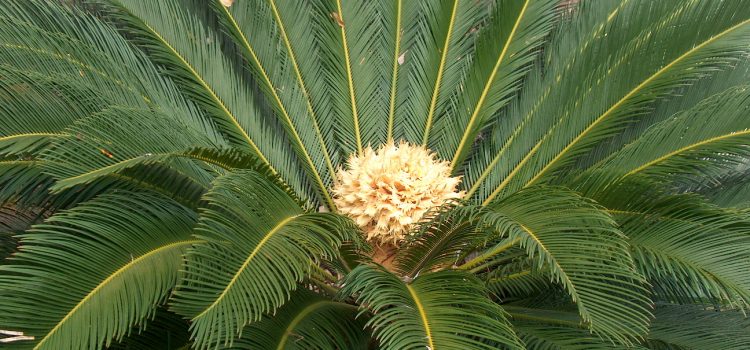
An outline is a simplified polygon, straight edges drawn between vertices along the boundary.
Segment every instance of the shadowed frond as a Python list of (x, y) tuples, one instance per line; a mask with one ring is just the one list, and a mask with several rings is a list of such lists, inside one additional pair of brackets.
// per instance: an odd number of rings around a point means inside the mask
[(301, 289), (291, 295), (291, 299), (271, 316), (266, 316), (260, 321), (252, 324), (244, 329), (241, 336), (230, 349), (270, 349), (285, 350), (289, 349), (310, 350), (349, 349), (366, 349), (370, 339), (364, 328), (366, 318), (362, 317), (355, 319), (358, 310), (357, 306), (331, 300), (306, 290)]
[(503, 309), (486, 297), (487, 293), (481, 282), (469, 274), (455, 271), (445, 271), (422, 274), (411, 282), (405, 283), (396, 276), (381, 268), (369, 265), (360, 265), (347, 276), (340, 294), (344, 297), (352, 296), (374, 314), (368, 324), (372, 329), (382, 349), (428, 348), (433, 350), (446, 349), (496, 349), (500, 347), (518, 349), (524, 348), (507, 321)]
[(741, 349), (750, 344), (750, 320), (744, 315), (736, 310), (705, 309), (701, 307), (692, 305), (681, 306), (675, 305), (658, 305), (654, 312), (656, 317), (651, 326), (647, 340), (644, 345), (650, 349), (701, 349), (710, 350)]
[(747, 216), (738, 213), (731, 209), (724, 209), (705, 203), (696, 196), (678, 195), (652, 199), (647, 197), (639, 201), (630, 201), (611, 208), (623, 231), (630, 239), (631, 249), (638, 268), (649, 280), (659, 298), (667, 300), (691, 302), (709, 299), (732, 304), (738, 307), (747, 308), (750, 298), (750, 272), (744, 266), (750, 257), (750, 236), (747, 231), (750, 227)]
[(350, 220), (333, 213), (305, 213), (292, 198), (265, 176), (253, 171), (239, 171), (219, 178), (204, 199), (209, 203), (201, 212), (196, 238), (207, 241), (192, 248), (187, 255), (182, 279), (174, 295), (171, 309), (192, 320), (191, 331), (197, 348), (211, 348), (221, 344), (230, 345), (245, 325), (260, 320), (264, 313), (271, 312), (286, 302), (290, 294), (310, 271), (311, 264), (322, 259), (337, 257), (339, 249), (345, 241), (357, 240), (357, 229)]
[(176, 280), (183, 253), (195, 240), (189, 240), (196, 214), (163, 197), (146, 193), (122, 192), (117, 194), (105, 195), (68, 211), (57, 214), (21, 236), (21, 247), (7, 265), (0, 265), (0, 329), (19, 329), (34, 337), (34, 349), (55, 349), (96, 348), (120, 339), (127, 334), (131, 326), (142, 323), (166, 297)]
[(159, 308), (149, 320), (131, 330), (131, 333), (118, 343), (107, 347), (108, 350), (151, 350), (155, 349), (172, 350), (186, 349), (189, 344), (189, 326), (187, 322), (178, 315), (168, 311), (163, 308)]

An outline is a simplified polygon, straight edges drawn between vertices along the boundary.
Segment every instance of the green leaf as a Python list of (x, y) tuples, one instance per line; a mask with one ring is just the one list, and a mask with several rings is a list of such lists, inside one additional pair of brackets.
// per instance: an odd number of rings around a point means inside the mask
[(34, 338), (34, 349), (63, 349), (96, 348), (120, 339), (127, 334), (132, 326), (143, 322), (166, 297), (175, 284), (184, 251), (197, 241), (189, 239), (196, 214), (166, 198), (148, 193), (123, 192), (116, 194), (104, 195), (70, 210), (54, 215), (43, 224), (36, 225), (27, 233), (21, 236), (21, 247), (7, 265), (0, 266), (0, 329), (21, 330)]
[(274, 311), (288, 300), (290, 294), (310, 272), (311, 264), (322, 259), (336, 258), (343, 242), (356, 240), (358, 231), (350, 220), (333, 213), (305, 213), (292, 198), (265, 176), (253, 171), (238, 171), (217, 179), (205, 198), (208, 204), (201, 212), (195, 238), (206, 241), (191, 249), (187, 256), (182, 279), (174, 295), (171, 309), (192, 320), (191, 330), (197, 349), (231, 344), (245, 325), (260, 320), (265, 313)]
[(487, 291), (479, 280), (469, 274), (456, 271), (445, 271), (422, 274), (411, 282), (404, 282), (397, 276), (379, 267), (368, 265), (360, 265), (347, 276), (344, 282), (344, 287), (340, 292), (342, 297), (353, 296), (363, 308), (370, 311), (373, 315), (367, 325), (371, 327), (382, 349), (426, 348), (435, 350), (446, 349), (493, 349), (502, 348), (522, 349), (523, 345), (506, 319), (504, 311), (487, 297)]

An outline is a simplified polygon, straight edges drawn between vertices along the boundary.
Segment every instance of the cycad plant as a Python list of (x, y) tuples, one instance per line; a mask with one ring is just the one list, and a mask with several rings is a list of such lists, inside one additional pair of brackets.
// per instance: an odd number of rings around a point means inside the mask
[(10, 349), (574, 349), (749, 349), (750, 325), (744, 315), (750, 305), (750, 107), (750, 2), (739, 0), (423, 0), (91, 0), (85, 1), (3, 0), (0, 4), (0, 225), (0, 347)]

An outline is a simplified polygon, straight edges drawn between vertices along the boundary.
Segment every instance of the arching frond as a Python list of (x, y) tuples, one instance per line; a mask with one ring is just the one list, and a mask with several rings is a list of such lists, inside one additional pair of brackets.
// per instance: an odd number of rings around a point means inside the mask
[(191, 249), (186, 258), (184, 273), (171, 305), (174, 311), (191, 319), (192, 337), (197, 348), (210, 348), (222, 344), (229, 346), (247, 324), (260, 320), (263, 314), (274, 311), (288, 300), (290, 294), (310, 272), (311, 262), (338, 256), (338, 250), (345, 241), (357, 240), (356, 226), (348, 219), (333, 213), (305, 213), (292, 198), (265, 176), (253, 171), (238, 171), (216, 179), (213, 187), (205, 196), (208, 206), (202, 209), (196, 235), (197, 239), (206, 240)]
[(206, 6), (187, 6), (175, 0), (154, 2), (147, 2), (127, 0), (102, 0), (110, 16), (126, 24), (126, 30), (134, 32), (137, 44), (145, 48), (153, 60), (166, 66), (168, 74), (179, 84), (182, 91), (194, 99), (216, 123), (234, 146), (244, 148), (255, 154), (282, 176), (285, 181), (297, 191), (313, 198), (297, 159), (285, 138), (274, 137), (281, 129), (275, 122), (264, 118), (252, 94), (252, 85), (242, 73), (240, 62), (232, 56), (224, 53), (222, 47), (223, 39), (215, 28), (207, 26), (204, 19), (210, 11)]
[(708, 98), (692, 108), (655, 125), (631, 143), (594, 166), (590, 174), (580, 175), (588, 187), (599, 188), (625, 181), (632, 177), (643, 177), (667, 184), (675, 183), (718, 182), (727, 171), (732, 170), (740, 163), (745, 162), (750, 153), (750, 122), (746, 112), (750, 107), (750, 87), (740, 86)]
[[(518, 137), (525, 142), (514, 146), (509, 159), (496, 162), (507, 169), (492, 178), (493, 184), (480, 192), (487, 202), (539, 181), (549, 181), (559, 170), (567, 168), (595, 145), (609, 138), (646, 111), (653, 102), (669, 95), (676, 89), (697, 79), (729, 65), (747, 51), (745, 43), (750, 31), (750, 13), (745, 6), (735, 3), (688, 1), (678, 3), (676, 8), (672, 3), (634, 1), (615, 15), (604, 34), (590, 42), (588, 54), (578, 56), (568, 71), (563, 65), (559, 83), (554, 70), (548, 77), (552, 95), (538, 107), (532, 103), (527, 105), (531, 110), (533, 124), (526, 126)], [(601, 60), (600, 51), (616, 52), (609, 61)]]
[(581, 317), (588, 323), (591, 331), (604, 338), (628, 344), (645, 333), (650, 316), (648, 292), (643, 285), (643, 276), (636, 271), (628, 249), (628, 243), (610, 216), (602, 208), (590, 201), (562, 188), (534, 187), (515, 194), (488, 207), (491, 212), (484, 215), (482, 225), (489, 226), (515, 240), (536, 261), (539, 268), (549, 267), (552, 280), (562, 285), (576, 304)]
[(746, 330), (750, 329), (750, 321), (741, 313), (736, 310), (722, 310), (710, 308), (706, 309), (698, 306), (658, 305), (655, 310), (656, 318), (651, 326), (647, 340), (644, 345), (650, 349), (704, 349), (708, 350), (739, 349), (746, 347), (750, 340), (750, 333)]
[(292, 294), (291, 299), (271, 316), (265, 317), (260, 321), (252, 324), (244, 329), (241, 336), (230, 349), (276, 349), (280, 350), (291, 349), (309, 350), (346, 349), (366, 349), (370, 339), (364, 328), (366, 318), (362, 317), (355, 319), (358, 310), (357, 306), (331, 300), (303, 289)]
[(189, 238), (196, 214), (166, 198), (148, 193), (122, 192), (117, 194), (104, 195), (68, 211), (53, 216), (21, 237), (21, 247), (7, 265), (0, 266), (0, 328), (5, 329), (19, 329), (34, 337), (33, 349), (96, 348), (120, 339), (128, 333), (131, 326), (142, 323), (167, 296), (168, 292), (175, 284), (183, 252), (196, 241)]
[(734, 304), (738, 307), (746, 308), (750, 300), (750, 273), (743, 267), (749, 256), (748, 218), (729, 209), (719, 208), (704, 202), (694, 196), (679, 195), (652, 199), (648, 198), (637, 201), (625, 202), (611, 209), (621, 226), (622, 231), (628, 236), (636, 266), (650, 281), (658, 297), (667, 300), (686, 302), (714, 301)]
[(500, 347), (519, 349), (524, 348), (506, 318), (502, 308), (487, 298), (487, 293), (481, 282), (469, 274), (455, 271), (445, 271), (423, 274), (410, 282), (404, 282), (396, 276), (381, 268), (368, 265), (360, 265), (348, 275), (341, 293), (343, 297), (352, 296), (374, 314), (368, 324), (373, 330), (382, 349), (400, 349), (426, 347), (430, 349), (496, 349)]

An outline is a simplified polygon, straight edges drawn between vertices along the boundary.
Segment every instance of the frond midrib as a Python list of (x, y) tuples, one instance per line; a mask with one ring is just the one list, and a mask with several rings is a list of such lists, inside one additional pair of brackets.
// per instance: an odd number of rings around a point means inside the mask
[(432, 336), (431, 327), (430, 329), (427, 313), (422, 303), (415, 290), (408, 282), (405, 286), (414, 302), (419, 314), (426, 336), (428, 344), (428, 348), (432, 350), (436, 350)]

